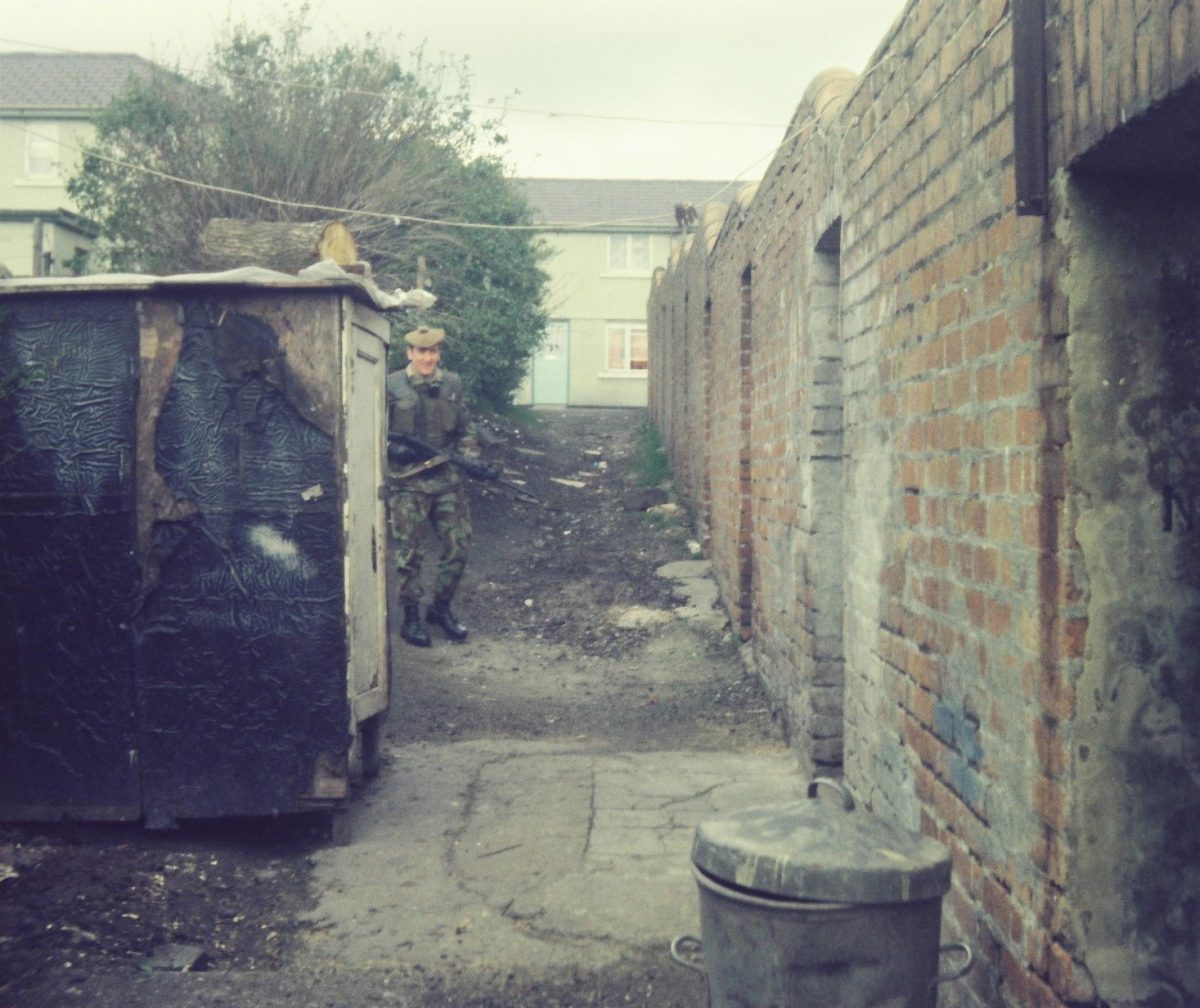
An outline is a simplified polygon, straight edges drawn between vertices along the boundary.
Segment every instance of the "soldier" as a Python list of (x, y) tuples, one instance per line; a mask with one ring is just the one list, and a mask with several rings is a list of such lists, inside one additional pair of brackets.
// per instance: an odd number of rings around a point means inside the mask
[[(451, 641), (464, 641), (469, 633), (451, 611), (450, 604), (461, 579), (472, 534), (468, 503), (461, 473), (441, 455), (430, 460), (397, 444), (389, 447), (389, 519), (396, 550), (399, 600), (405, 613), (400, 636), (414, 646), (428, 647), (432, 642), (420, 619), (422, 551), (421, 538), (423, 522), (430, 521), (443, 546), (435, 575), (432, 602), (426, 613), (426, 622), (441, 627)], [(460, 377), (440, 367), (444, 330), (422, 326), (406, 335), (408, 366), (387, 376), (389, 432), (413, 434), (438, 447), (477, 458), (478, 448), (471, 430)]]

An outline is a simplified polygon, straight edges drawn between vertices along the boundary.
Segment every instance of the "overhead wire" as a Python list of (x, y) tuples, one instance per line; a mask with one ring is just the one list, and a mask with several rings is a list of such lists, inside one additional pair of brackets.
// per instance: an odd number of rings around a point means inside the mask
[[(318, 211), (342, 218), (359, 217), (390, 222), (398, 226), (406, 223), (453, 229), (522, 232), (547, 231), (565, 233), (610, 230), (615, 227), (661, 222), (666, 214), (582, 223), (548, 222), (526, 225), (509, 225), (427, 218), (410, 215), (289, 200), (184, 177), (145, 165), (116, 158), (41, 134), (24, 125), (25, 134), (56, 142), (60, 146), (124, 169), (136, 171), (189, 187), (257, 201), (290, 209)], [(714, 202), (728, 190), (745, 182), (745, 176), (759, 165), (773, 157), (811, 126), (819, 122), (819, 117), (811, 116), (793, 127), (784, 138), (722, 185), (700, 204)], [(529, 113), (557, 117), (573, 116), (659, 124), (728, 126), (737, 125), (770, 128), (763, 124), (691, 120), (665, 120), (635, 117), (593, 115), (585, 113), (561, 113), (521, 110)], [(87, 55), (81, 51), (0, 37), (0, 42), (33, 46), (59, 52)], [(387, 97), (379, 92), (346, 88), (346, 92), (371, 97)], [(279, 81), (283, 86), (308, 88), (316, 86), (286, 81)], [(870, 67), (856, 84), (860, 83), (878, 67)]]
[[(611, 228), (615, 226), (643, 224), (661, 221), (665, 214), (582, 223), (563, 223), (547, 222), (525, 225), (510, 225), (428, 218), (411, 215), (290, 200), (187, 178), (137, 163), (108, 156), (38, 132), (29, 126), (22, 126), (25, 135), (58, 143), (59, 146), (118, 167), (139, 172), (192, 188), (253, 200), (285, 208), (320, 211), (341, 218), (362, 217), (390, 222), (398, 226), (405, 223), (469, 230), (536, 232), (550, 231), (561, 232), (585, 232)], [(717, 193), (723, 192), (731, 183), (727, 183)], [(715, 196), (702, 201), (709, 203)]]
[[(660, 125), (769, 129), (783, 128), (785, 124), (724, 120), (652, 117), (621, 114), (586, 112), (528, 108), (501, 103), (466, 103), (466, 107), (481, 111), (534, 115), (552, 119), (565, 118), (575, 118)], [(75, 55), (96, 55), (82, 51), (0, 36), (0, 42), (26, 46)], [(323, 86), (277, 77), (273, 82), (282, 86), (305, 90), (328, 90)], [(388, 93), (356, 88), (338, 88), (344, 93), (367, 97), (388, 98)], [(260, 79), (255, 77), (230, 73), (230, 77), (251, 81)]]

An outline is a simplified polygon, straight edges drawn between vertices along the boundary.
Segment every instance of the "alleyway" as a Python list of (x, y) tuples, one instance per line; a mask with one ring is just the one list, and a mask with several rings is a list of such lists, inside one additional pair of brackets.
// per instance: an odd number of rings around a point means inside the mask
[[(473, 488), (476, 542), (458, 611), (473, 633), (463, 646), (436, 637), (431, 649), (415, 649), (393, 639), (393, 698), (380, 774), (365, 785), (349, 813), (350, 843), (279, 841), (186, 834), (164, 840), (125, 829), (107, 852), (156, 846), (168, 889), (187, 880), (170, 866), (183, 849), (231, 890), (220, 924), (224, 956), (201, 925), (174, 929), (207, 954), (194, 973), (157, 969), (151, 953), (171, 936), (147, 932), (143, 943), (109, 955), (67, 940), (3, 1003), (18, 1008), (43, 1005), (312, 1006), (703, 1006), (704, 979), (670, 962), (670, 938), (699, 927), (688, 853), (695, 824), (719, 811), (795, 798), (802, 782), (757, 685), (746, 676), (709, 581), (687, 548), (688, 531), (677, 515), (629, 509), (642, 413), (616, 410), (542, 414), (540, 424), (525, 431), (499, 430), (487, 453), (551, 507), (515, 501), (505, 493)], [(105, 945), (104, 922), (120, 918), (116, 909), (68, 924)], [(71, 863), (45, 834), (42, 863)], [(112, 844), (111, 832), (84, 831), (75, 844)], [(81, 888), (102, 883), (66, 872), (61, 881)], [(268, 954), (263, 932), (276, 933), (285, 948)], [(130, 903), (120, 912), (151, 917), (154, 908)], [(171, 912), (184, 914), (190, 904), (181, 893)], [(37, 874), (36, 862), (4, 887)]]

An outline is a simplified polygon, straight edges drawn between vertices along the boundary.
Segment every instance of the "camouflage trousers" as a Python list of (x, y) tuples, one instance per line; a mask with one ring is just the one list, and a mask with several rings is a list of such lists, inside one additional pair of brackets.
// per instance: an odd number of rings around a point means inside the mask
[(397, 592), (401, 605), (418, 603), (421, 596), (421, 573), (425, 558), (422, 540), (425, 522), (429, 520), (443, 547), (435, 573), (433, 587), (433, 601), (450, 602), (462, 578), (472, 535), (472, 528), (468, 503), (464, 489), (458, 486), (438, 491), (426, 491), (410, 488), (393, 490), (388, 499), (388, 513), (398, 575)]

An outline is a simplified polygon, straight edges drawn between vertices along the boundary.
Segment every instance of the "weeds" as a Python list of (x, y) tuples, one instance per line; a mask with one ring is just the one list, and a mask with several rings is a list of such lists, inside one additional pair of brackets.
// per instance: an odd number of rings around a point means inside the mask
[(635, 460), (634, 470), (639, 486), (646, 487), (658, 486), (670, 479), (671, 475), (667, 456), (659, 432), (650, 421), (646, 420), (642, 424), (639, 431), (638, 448)]

